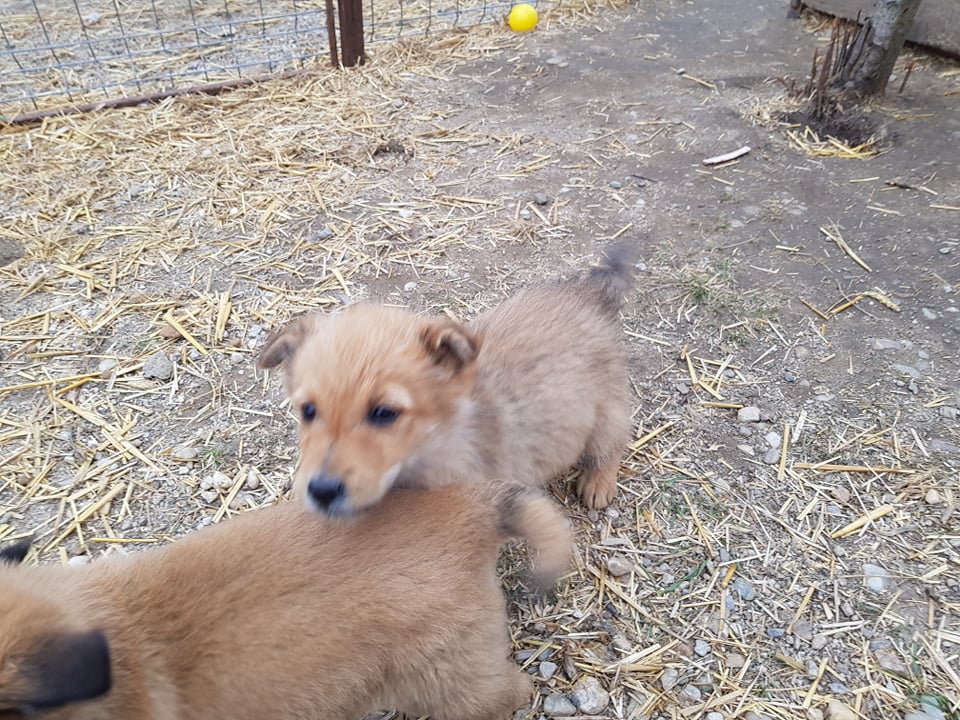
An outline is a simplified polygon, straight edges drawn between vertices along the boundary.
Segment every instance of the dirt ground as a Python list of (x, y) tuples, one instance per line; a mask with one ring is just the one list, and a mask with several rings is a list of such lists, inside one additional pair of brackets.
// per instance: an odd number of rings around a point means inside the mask
[[(283, 406), (278, 379), (254, 372), (253, 360), (268, 331), (299, 312), (370, 298), (468, 319), (529, 281), (571, 275), (595, 262), (615, 240), (635, 238), (643, 255), (623, 319), (636, 395), (636, 439), (624, 461), (618, 503), (603, 513), (585, 513), (562, 482), (555, 491), (579, 529), (578, 566), (549, 599), (530, 598), (518, 584), (515, 552), (504, 563), (518, 660), (540, 679), (541, 692), (528, 717), (935, 719), (960, 717), (960, 151), (960, 68), (919, 53), (907, 84), (871, 109), (880, 155), (839, 158), (836, 144), (821, 150), (775, 117), (789, 107), (780, 78), (803, 78), (827, 31), (816, 18), (786, 21), (785, 4), (664, 0), (617, 8), (545, 12), (540, 29), (521, 37), (497, 26), (373, 49), (369, 67), (340, 75), (328, 71), (223, 95), (59, 120), (0, 134), (6, 175), (0, 180), (0, 540), (34, 533), (44, 563), (137, 549), (283, 496), (296, 458), (294, 421)], [(747, 145), (752, 149), (730, 165), (704, 166), (703, 160)]]

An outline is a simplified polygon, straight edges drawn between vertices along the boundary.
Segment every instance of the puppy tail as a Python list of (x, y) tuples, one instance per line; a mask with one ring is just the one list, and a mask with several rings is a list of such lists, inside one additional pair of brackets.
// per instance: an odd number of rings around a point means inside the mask
[(572, 554), (570, 524), (556, 504), (539, 491), (522, 485), (507, 483), (497, 486), (494, 504), (501, 541), (518, 538), (525, 539), (537, 555), (536, 571), (540, 589), (551, 588), (568, 569)]
[(625, 294), (635, 285), (633, 272), (640, 255), (636, 241), (625, 241), (615, 245), (607, 251), (604, 263), (590, 270), (583, 282), (595, 295), (604, 309), (615, 315), (622, 307)]

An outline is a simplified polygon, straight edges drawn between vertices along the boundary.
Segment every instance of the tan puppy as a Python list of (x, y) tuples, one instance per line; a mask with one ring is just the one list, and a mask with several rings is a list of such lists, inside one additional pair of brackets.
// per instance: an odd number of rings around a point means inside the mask
[(542, 571), (554, 576), (565, 567), (570, 550), (567, 523), (550, 500), (523, 486), (471, 487), (454, 485), (434, 491), (396, 489), (378, 506), (346, 523), (325, 521), (298, 502), (253, 511), (189, 535), (163, 548), (99, 560), (81, 568), (13, 566), (26, 555), (26, 544), (0, 550), (0, 717), (23, 717), (42, 710), (48, 720), (356, 720), (373, 709), (394, 708), (440, 720), (505, 720), (531, 699), (532, 681), (512, 663), (505, 605), (495, 570), (499, 546), (507, 537), (526, 536), (540, 552)]
[(266, 343), (257, 362), (262, 369), (285, 364), (285, 385), (300, 422), (300, 460), (294, 483), (313, 505), (331, 515), (343, 515), (375, 504), (392, 485), (431, 487), (451, 481), (473, 482), (506, 476), (530, 485), (541, 485), (580, 462), (584, 468), (577, 490), (587, 508), (602, 508), (613, 500), (622, 453), (629, 438), (631, 405), (626, 358), (618, 316), (624, 294), (632, 282), (629, 248), (620, 247), (606, 265), (576, 280), (527, 288), (465, 327), (445, 319), (425, 318), (394, 308), (359, 303), (334, 316), (313, 315), (296, 319)]

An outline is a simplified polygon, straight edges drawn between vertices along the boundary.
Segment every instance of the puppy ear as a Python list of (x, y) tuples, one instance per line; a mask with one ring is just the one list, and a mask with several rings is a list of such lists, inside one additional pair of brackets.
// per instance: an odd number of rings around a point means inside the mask
[(22, 672), (30, 690), (22, 705), (31, 710), (50, 710), (75, 702), (94, 699), (103, 696), (111, 689), (112, 681), (109, 647), (106, 637), (102, 631), (91, 631), (84, 633), (64, 634), (51, 637), (21, 664)]
[(294, 356), (308, 333), (310, 321), (307, 316), (294, 319), (279, 332), (272, 335), (261, 350), (256, 366), (261, 369), (270, 369), (288, 361)]
[(0, 549), (0, 564), (7, 564), (16, 565), (22, 563), (28, 553), (32, 543), (32, 538), (26, 538)]
[(428, 354), (435, 364), (450, 368), (454, 373), (458, 373), (475, 361), (480, 347), (480, 340), (461, 325), (456, 323), (444, 321), (437, 321), (429, 324), (421, 333), (421, 341)]

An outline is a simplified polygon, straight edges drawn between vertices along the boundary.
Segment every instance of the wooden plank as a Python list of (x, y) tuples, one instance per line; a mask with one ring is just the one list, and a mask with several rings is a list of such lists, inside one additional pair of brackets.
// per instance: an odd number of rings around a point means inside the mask
[[(960, 58), (960, 3), (956, 0), (922, 0), (914, 25), (907, 37), (910, 42), (935, 49)], [(846, 19), (855, 20), (859, 11), (863, 17), (869, 15), (873, 6), (873, 0), (804, 0), (803, 4), (815, 10)]]

